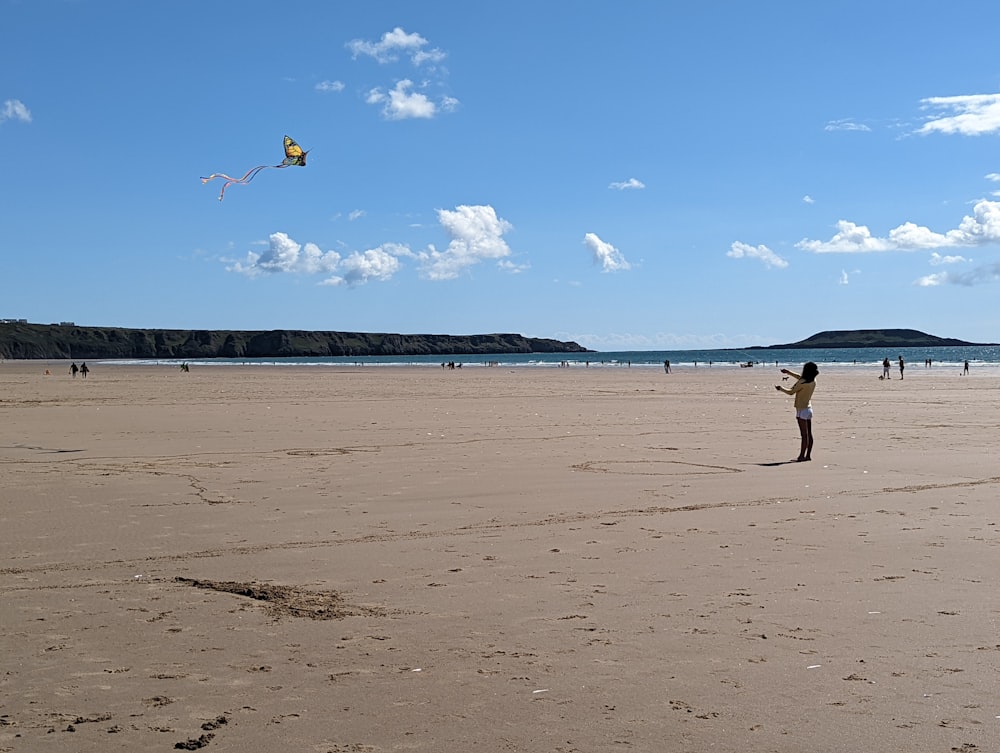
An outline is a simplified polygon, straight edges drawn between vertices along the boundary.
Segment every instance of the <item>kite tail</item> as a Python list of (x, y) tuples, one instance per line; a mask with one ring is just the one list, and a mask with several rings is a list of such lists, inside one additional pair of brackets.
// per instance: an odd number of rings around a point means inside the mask
[(233, 184), (248, 184), (262, 170), (271, 167), (285, 167), (282, 165), (274, 166), (268, 165), (256, 166), (250, 170), (241, 178), (234, 178), (222, 173), (215, 173), (207, 177), (202, 177), (201, 180), (204, 184), (215, 178), (224, 178), (227, 182), (224, 184), (218, 197), (219, 201), (223, 200), (225, 191), (227, 187)]

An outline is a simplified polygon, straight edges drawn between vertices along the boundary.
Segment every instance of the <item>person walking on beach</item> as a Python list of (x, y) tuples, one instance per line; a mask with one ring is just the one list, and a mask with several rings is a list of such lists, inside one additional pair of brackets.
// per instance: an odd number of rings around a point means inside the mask
[(89, 368), (85, 362), (82, 362), (80, 369), (81, 377), (86, 379), (89, 372)]
[(794, 396), (794, 406), (801, 439), (800, 452), (795, 462), (810, 461), (813, 445), (812, 422), (813, 413), (811, 405), (811, 398), (814, 392), (816, 384), (815, 380), (819, 372), (817, 365), (813, 362), (806, 362), (803, 367), (801, 375), (786, 369), (781, 369), (781, 373), (785, 374), (797, 380), (791, 388), (785, 388), (780, 385), (776, 385), (776, 390)]
[(898, 361), (901, 381), (904, 377), (904, 371), (905, 365), (903, 357), (900, 354)]
[(664, 364), (664, 370), (666, 374), (672, 373), (671, 372), (671, 368), (670, 361), (665, 359)]
[(79, 369), (75, 362), (71, 363), (70, 371), (72, 378), (76, 378)]
[(969, 362), (970, 361), (966, 360), (964, 362), (963, 375), (968, 375), (969, 373)]
[(882, 364), (883, 368), (883, 373), (882, 378), (887, 380), (890, 379), (890, 363), (889, 358), (885, 357)]

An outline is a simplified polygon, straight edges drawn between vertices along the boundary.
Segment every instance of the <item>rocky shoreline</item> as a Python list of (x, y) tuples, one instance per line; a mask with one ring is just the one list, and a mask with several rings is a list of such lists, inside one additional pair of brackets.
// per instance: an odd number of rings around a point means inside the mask
[(136, 329), (77, 326), (73, 324), (36, 324), (21, 322), (0, 323), (0, 359), (176, 359), (370, 356), (465, 355), (514, 353), (578, 353), (590, 351), (576, 343), (511, 334), (454, 335), (366, 333), (327, 331), (277, 330), (263, 331)]

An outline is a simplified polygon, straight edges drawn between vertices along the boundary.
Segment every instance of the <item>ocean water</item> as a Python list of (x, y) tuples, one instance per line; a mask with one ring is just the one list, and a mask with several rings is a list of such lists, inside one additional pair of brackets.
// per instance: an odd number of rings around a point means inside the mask
[(926, 359), (931, 359), (933, 369), (962, 369), (965, 361), (969, 360), (970, 372), (1000, 370), (1000, 346), (969, 346), (965, 347), (897, 348), (741, 350), (737, 349), (636, 351), (580, 353), (469, 355), (269, 358), (261, 359), (199, 359), (113, 360), (101, 361), (107, 365), (178, 365), (185, 361), (191, 365), (224, 367), (234, 365), (274, 366), (409, 367), (419, 366), (440, 368), (449, 361), (466, 368), (653, 368), (662, 370), (664, 361), (669, 360), (673, 369), (733, 367), (749, 363), (759, 367), (797, 367), (810, 360), (822, 366), (850, 369), (876, 369), (881, 373), (881, 361), (888, 356), (894, 375), (898, 370), (898, 357), (903, 357), (908, 369), (924, 368)]

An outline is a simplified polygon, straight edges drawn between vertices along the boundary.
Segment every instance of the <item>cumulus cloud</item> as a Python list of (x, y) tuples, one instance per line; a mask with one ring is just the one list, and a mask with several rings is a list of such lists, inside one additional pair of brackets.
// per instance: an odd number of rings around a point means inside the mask
[(636, 178), (630, 178), (626, 181), (618, 182), (612, 182), (609, 186), (609, 188), (617, 190), (639, 189), (643, 189), (647, 186)]
[(234, 262), (228, 269), (252, 277), (266, 274), (285, 273), (312, 274), (333, 272), (340, 262), (340, 255), (334, 251), (323, 252), (319, 247), (311, 243), (300, 245), (283, 232), (275, 232), (269, 238), (267, 249), (261, 253), (250, 251), (243, 260)]
[(259, 253), (254, 251), (248, 252), (244, 259), (231, 263), (227, 270), (253, 277), (276, 274), (327, 275), (320, 285), (359, 285), (372, 281), (384, 281), (390, 279), (400, 268), (399, 257), (409, 254), (407, 247), (394, 244), (384, 244), (378, 248), (352, 253), (345, 257), (334, 251), (323, 251), (314, 243), (299, 244), (283, 232), (276, 232), (269, 237), (266, 250)]
[(1000, 262), (995, 262), (988, 265), (984, 265), (965, 272), (957, 272), (945, 271), (936, 273), (919, 278), (914, 284), (923, 287), (930, 287), (948, 284), (954, 284), (964, 286), (972, 286), (1000, 281)]
[(947, 255), (943, 256), (934, 251), (930, 258), (930, 265), (935, 266), (958, 263), (970, 261), (961, 255)]
[(437, 280), (454, 279), (471, 266), (487, 260), (502, 260), (512, 253), (502, 236), (513, 229), (511, 224), (498, 216), (492, 206), (486, 205), (471, 206), (463, 205), (451, 210), (438, 210), (439, 222), (452, 239), (445, 251), (438, 251), (433, 245), (427, 250), (417, 254), (423, 276), (428, 279)]
[(584, 243), (591, 251), (594, 261), (601, 266), (602, 272), (606, 273), (630, 270), (631, 266), (619, 249), (599, 238), (596, 234), (587, 232), (584, 237)]
[(339, 274), (326, 280), (323, 284), (344, 284), (352, 286), (366, 283), (372, 281), (387, 281), (400, 269), (399, 255), (405, 255), (409, 250), (405, 247), (394, 244), (385, 244), (379, 247), (361, 252), (354, 252), (342, 260), (338, 268)]
[(429, 42), (419, 34), (406, 32), (401, 27), (396, 27), (375, 42), (358, 39), (348, 42), (347, 47), (355, 59), (362, 56), (371, 58), (384, 65), (399, 61), (401, 56), (405, 56), (413, 66), (421, 70), (421, 82), (417, 85), (408, 77), (399, 77), (391, 87), (381, 86), (370, 88), (365, 98), (368, 104), (381, 107), (382, 116), (388, 120), (404, 120), (414, 118), (430, 119), (440, 113), (454, 111), (460, 103), (458, 99), (446, 94), (431, 94), (435, 91), (443, 91), (444, 81), (447, 71), (439, 65), (447, 57), (446, 53), (438, 48), (429, 47)]
[(907, 222), (891, 230), (887, 237), (874, 237), (868, 227), (844, 220), (837, 222), (837, 231), (830, 240), (824, 241), (804, 239), (797, 244), (798, 248), (816, 253), (861, 253), (915, 250), (983, 245), (1000, 241), (1000, 202), (981, 200), (974, 206), (972, 214), (964, 217), (957, 227), (942, 234), (932, 231), (926, 227)]
[(323, 92), (342, 92), (345, 88), (345, 84), (338, 80), (325, 80), (315, 84), (315, 90)]
[(414, 83), (408, 79), (404, 79), (397, 82), (394, 88), (388, 91), (377, 88), (370, 90), (366, 98), (368, 104), (381, 104), (383, 117), (389, 120), (402, 120), (412, 118), (433, 118), (439, 107), (423, 92), (409, 91)]
[(498, 260), (498, 269), (513, 273), (523, 271), (528, 265), (516, 265), (505, 260), (512, 252), (502, 236), (513, 228), (511, 224), (499, 217), (491, 206), (463, 206), (450, 210), (437, 210), (440, 225), (452, 239), (447, 248), (440, 252), (431, 245), (426, 250), (412, 251), (406, 244), (384, 243), (375, 248), (342, 255), (335, 251), (323, 251), (314, 243), (300, 244), (281, 231), (270, 235), (264, 251), (251, 251), (241, 260), (226, 260), (228, 270), (251, 277), (279, 274), (324, 275), (321, 285), (352, 286), (389, 280), (401, 270), (404, 259), (415, 259), (425, 280), (451, 280), (473, 265), (490, 260)]
[(738, 241), (733, 243), (730, 250), (726, 255), (731, 258), (750, 258), (759, 260), (767, 267), (785, 268), (789, 266), (789, 262), (774, 252), (766, 246), (760, 245), (755, 247)]
[(809, 195), (805, 195), (802, 199), (803, 202), (810, 205), (815, 203), (815, 199)]
[(30, 110), (19, 99), (8, 99), (3, 102), (3, 106), (0, 109), (0, 123), (10, 120), (14, 120), (26, 123), (30, 123), (32, 119)]
[(358, 39), (351, 40), (346, 46), (351, 52), (355, 59), (360, 56), (367, 56), (383, 64), (393, 62), (399, 59), (400, 54), (406, 54), (415, 66), (419, 66), (429, 62), (436, 63), (446, 58), (446, 53), (437, 48), (425, 49), (428, 44), (427, 40), (417, 33), (406, 33), (401, 27), (396, 27), (392, 31), (384, 33), (380, 39), (376, 42)]
[(989, 94), (965, 95), (927, 98), (920, 101), (923, 109), (935, 109), (945, 111), (947, 115), (933, 116), (918, 129), (917, 133), (928, 134), (937, 132), (947, 134), (972, 135), (980, 135), (1000, 132), (1000, 93)]

